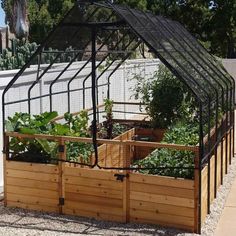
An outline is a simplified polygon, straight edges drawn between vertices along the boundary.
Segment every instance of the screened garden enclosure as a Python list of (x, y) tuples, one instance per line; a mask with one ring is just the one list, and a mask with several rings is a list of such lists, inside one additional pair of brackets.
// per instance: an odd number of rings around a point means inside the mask
[[(5, 180), (4, 188), (6, 206), (61, 213), (121, 222), (135, 222), (157, 224), (176, 227), (199, 233), (206, 216), (210, 211), (210, 205), (213, 199), (217, 197), (217, 190), (223, 181), (234, 152), (234, 116), (235, 86), (234, 81), (226, 72), (219, 61), (209, 54), (185, 28), (177, 22), (159, 16), (107, 2), (78, 1), (59, 24), (49, 35), (26, 64), (7, 85), (2, 97), (5, 168), (4, 172)], [(128, 86), (119, 82), (123, 75), (118, 72), (127, 59), (150, 56), (159, 58), (164, 65), (156, 66), (156, 72), (151, 74), (143, 73), (137, 64), (132, 71), (133, 77)], [(125, 94), (129, 90), (134, 91), (134, 96), (125, 102), (119, 94), (121, 89)], [(27, 77), (30, 69), (36, 72), (33, 80)], [(42, 64), (45, 53), (49, 59), (48, 64)], [(19, 110), (25, 113), (14, 113)], [(58, 64), (62, 59), (64, 63)]]

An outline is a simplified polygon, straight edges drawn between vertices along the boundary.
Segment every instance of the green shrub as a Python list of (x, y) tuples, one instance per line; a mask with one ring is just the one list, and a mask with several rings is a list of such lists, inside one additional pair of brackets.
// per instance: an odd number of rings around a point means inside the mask
[(142, 102), (146, 104), (145, 108), (150, 117), (154, 127), (161, 128), (166, 128), (178, 120), (187, 121), (191, 122), (196, 119), (197, 110), (197, 106), (195, 100), (192, 96), (187, 87), (168, 70), (164, 65), (160, 65), (158, 70), (153, 77), (143, 77), (139, 75), (135, 75), (133, 79), (136, 81), (136, 84), (132, 90), (136, 99), (141, 99)]
[[(144, 159), (138, 161), (133, 165), (137, 167), (147, 168), (151, 168), (153, 169), (139, 170), (139, 172), (146, 174), (159, 175), (177, 177), (192, 179), (193, 178), (194, 170), (192, 169), (183, 169), (186, 168), (194, 168), (194, 153), (189, 151), (179, 151), (171, 149), (164, 148), (160, 149), (156, 149), (148, 156)], [(170, 127), (165, 134), (162, 143), (171, 143), (183, 145), (195, 145), (199, 142), (198, 127), (197, 125), (192, 125), (184, 123), (178, 123)], [(171, 167), (169, 168), (157, 169), (159, 167)], [(172, 167), (178, 167), (175, 169)]]

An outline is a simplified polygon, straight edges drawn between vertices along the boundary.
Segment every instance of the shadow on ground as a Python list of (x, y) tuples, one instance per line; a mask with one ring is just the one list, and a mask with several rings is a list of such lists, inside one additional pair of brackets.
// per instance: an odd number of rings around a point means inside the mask
[(29, 231), (33, 234), (30, 235), (67, 235), (118, 235), (150, 235), (171, 236), (182, 235), (186, 232), (170, 228), (164, 228), (159, 226), (139, 224), (126, 224), (103, 221), (99, 221), (92, 219), (54, 214), (47, 214), (39, 212), (25, 210), (14, 208), (5, 208), (1, 202), (0, 205), (0, 231), (6, 231), (14, 233), (18, 236), (21, 231), (24, 232), (24, 230)]

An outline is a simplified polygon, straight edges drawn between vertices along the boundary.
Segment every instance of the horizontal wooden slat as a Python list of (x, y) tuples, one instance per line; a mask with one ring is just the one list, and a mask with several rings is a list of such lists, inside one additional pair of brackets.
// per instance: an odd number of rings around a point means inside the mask
[(6, 161), (6, 168), (8, 169), (12, 169), (24, 171), (28, 171), (44, 173), (49, 173), (51, 174), (56, 173), (54, 174), (59, 173), (58, 167), (55, 165), (46, 164), (32, 163), (23, 162), (11, 161)]
[(167, 215), (169, 214), (162, 214), (158, 212), (153, 213), (153, 212), (139, 210), (133, 211), (131, 208), (130, 217), (135, 218), (135, 217), (144, 219), (151, 220), (155, 221), (156, 223), (161, 222), (166, 223), (170, 223), (183, 225), (192, 226), (194, 225), (194, 218), (181, 216)]
[(130, 222), (139, 223), (153, 224), (162, 225), (166, 227), (167, 226), (176, 228), (181, 229), (188, 230), (192, 232), (194, 231), (193, 226), (183, 225), (179, 224), (175, 224), (169, 221), (168, 222), (164, 222), (160, 221), (147, 219), (140, 217), (141, 218), (136, 217), (132, 217), (131, 215), (130, 220)]
[(132, 191), (148, 193), (156, 194), (160, 194), (170, 196), (188, 198), (193, 199), (194, 197), (194, 190), (190, 189), (177, 188), (173, 187), (165, 186), (160, 186), (151, 184), (143, 183), (130, 183), (130, 190)]
[[(36, 139), (36, 138), (40, 139), (44, 139), (56, 141), (67, 141), (76, 142), (91, 143), (93, 142), (92, 138), (83, 137), (67, 136), (45, 135), (47, 134), (32, 134), (34, 135), (28, 134), (24, 134), (16, 132), (5, 132), (6, 136), (12, 137), (23, 138)], [(121, 144), (123, 143), (119, 140), (109, 139), (97, 139), (97, 143), (100, 144)]]
[(58, 190), (58, 183), (54, 182), (43, 181), (39, 180), (21, 179), (22, 178), (7, 177), (6, 180), (7, 185), (16, 186), (18, 186), (32, 188), (42, 189), (56, 191)]
[(194, 181), (192, 180), (182, 179), (180, 178), (176, 179), (172, 177), (165, 176), (149, 175), (142, 174), (136, 173), (131, 173), (129, 177), (129, 178), (131, 182), (144, 183), (158, 185), (174, 187), (179, 188), (190, 189), (194, 189)]
[(100, 180), (89, 178), (79, 177), (69, 176), (65, 176), (65, 182), (69, 184), (80, 185), (80, 186), (95, 187), (108, 188), (118, 190), (122, 190), (122, 182), (118, 181), (102, 180), (100, 178)]
[(89, 195), (73, 193), (66, 193), (65, 197), (65, 201), (73, 201), (78, 202), (93, 203), (99, 205), (99, 204), (103, 205), (103, 204), (105, 205), (117, 207), (122, 207), (123, 201), (122, 203), (122, 199), (114, 199), (109, 196), (110, 197), (101, 197)]
[[(113, 140), (103, 139), (97, 139), (97, 143), (100, 144), (109, 144), (128, 145), (133, 146), (163, 148), (167, 148), (177, 150), (183, 150), (197, 152), (199, 151), (199, 147), (197, 146), (180, 145), (174, 144), (163, 143), (153, 142), (136, 141), (132, 140), (124, 140), (126, 141), (111, 139)], [(36, 139), (34, 138), (53, 140), (58, 141), (63, 140), (61, 141), (81, 142), (88, 143), (92, 143), (92, 138), (63, 136), (57, 136), (40, 134), (36, 134), (32, 135), (28, 134), (23, 134), (15, 132), (5, 132), (6, 136), (13, 137), (18, 137)]]
[(134, 210), (132, 211), (139, 210), (148, 211), (152, 212), (165, 214), (172, 215), (189, 217), (193, 218), (194, 216), (194, 209), (181, 206), (177, 206), (161, 204), (150, 202), (139, 201), (131, 200), (130, 203), (130, 209)]
[[(63, 120), (65, 116), (63, 115), (61, 116), (59, 116), (53, 119), (51, 122), (54, 122), (59, 120)], [(80, 112), (75, 112), (70, 114), (73, 116), (79, 115), (81, 112), (80, 110)], [(101, 108), (105, 106), (105, 104), (101, 104), (96, 106), (97, 109)], [(93, 108), (87, 108), (89, 109), (85, 109), (82, 111), (88, 112), (93, 110)]]
[(24, 204), (30, 204), (42, 206), (57, 207), (59, 199), (51, 199), (46, 197), (48, 196), (36, 196), (38, 197), (32, 196), (23, 195), (8, 193), (7, 196), (7, 200), (9, 201), (16, 202)]
[(194, 208), (194, 201), (193, 199), (181, 198), (169, 196), (163, 195), (162, 196), (160, 192), (160, 195), (148, 193), (144, 193), (132, 191), (130, 193), (130, 199), (133, 200), (145, 201), (149, 202), (160, 203), (169, 205), (182, 206), (192, 208)]
[(31, 210), (42, 211), (51, 213), (51, 212), (55, 213), (59, 213), (58, 207), (47, 206), (37, 205), (21, 203), (13, 201), (7, 201), (7, 206), (10, 207), (15, 207)]
[(71, 185), (67, 184), (65, 187), (65, 190), (66, 194), (73, 193), (89, 195), (95, 196), (108, 197), (118, 199), (122, 199), (122, 191), (118, 190), (115, 190), (102, 188), (88, 187), (75, 185)]
[(75, 209), (71, 209), (65, 208), (64, 213), (70, 215), (81, 216), (85, 217), (94, 218), (99, 220), (103, 220), (119, 222), (124, 222), (124, 218), (123, 217), (110, 214), (99, 213), (87, 211), (84, 211)]
[(56, 174), (38, 173), (36, 173), (28, 171), (15, 170), (11, 169), (7, 169), (6, 172), (6, 176), (9, 177), (21, 178), (24, 179), (39, 180), (53, 182), (58, 182), (58, 175)]
[(158, 176), (153, 176), (141, 174), (131, 173), (129, 177), (129, 178), (131, 182), (144, 183), (156, 185), (168, 186), (173, 187), (187, 189), (194, 189), (194, 181), (192, 180), (180, 179), (182, 178), (176, 179), (172, 177)]
[(157, 142), (151, 142), (141, 141), (127, 140), (126, 143), (126, 145), (136, 146), (143, 147), (163, 148), (166, 148), (176, 150), (188, 151), (197, 152), (199, 151), (199, 147), (197, 146), (182, 145), (176, 144), (163, 143)]
[(83, 168), (85, 169), (71, 167), (67, 166), (65, 168), (65, 173), (64, 171), (65, 176), (77, 176), (87, 178), (98, 179), (107, 180), (111, 180), (116, 181), (116, 177), (113, 175), (118, 172), (114, 172), (100, 170), (92, 169)]
[(123, 209), (121, 208), (104, 205), (100, 205), (88, 203), (77, 202), (73, 201), (66, 201), (64, 207), (67, 209), (74, 209), (78, 210), (87, 211), (93, 212), (99, 214), (101, 213), (114, 215), (118, 216), (122, 216), (123, 212)]
[(54, 199), (58, 199), (58, 193), (55, 191), (46, 190), (42, 190), (34, 188), (21, 187), (8, 185), (7, 188), (7, 194), (10, 193), (22, 195), (31, 196), (37, 196), (35, 197), (42, 196), (47, 196), (47, 198)]

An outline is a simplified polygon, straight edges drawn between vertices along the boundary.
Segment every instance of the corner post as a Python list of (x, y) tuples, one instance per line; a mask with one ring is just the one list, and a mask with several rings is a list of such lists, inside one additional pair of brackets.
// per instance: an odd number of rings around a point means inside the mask
[(3, 140), (4, 138), (4, 142), (3, 159), (3, 165), (4, 181), (4, 206), (7, 206), (7, 161), (9, 158), (9, 136), (7, 136), (4, 132)]
[(196, 150), (195, 152), (194, 165), (194, 202), (194, 232), (198, 234), (202, 233), (201, 232), (201, 167), (199, 155), (199, 150)]
[[(130, 221), (130, 186), (129, 175), (130, 171), (128, 170), (123, 170), (123, 174), (127, 177), (124, 178), (123, 185), (123, 214), (124, 222), (127, 223)], [(122, 143), (123, 155), (123, 167), (126, 168), (130, 167), (130, 146), (124, 143)]]
[(66, 155), (66, 150), (65, 141), (61, 138), (59, 141), (58, 154), (59, 158), (58, 167), (59, 171), (58, 186), (59, 201), (58, 205), (59, 209), (59, 213), (61, 214), (65, 213), (64, 212), (63, 208), (64, 210), (65, 192), (65, 180), (64, 175), (65, 167)]

